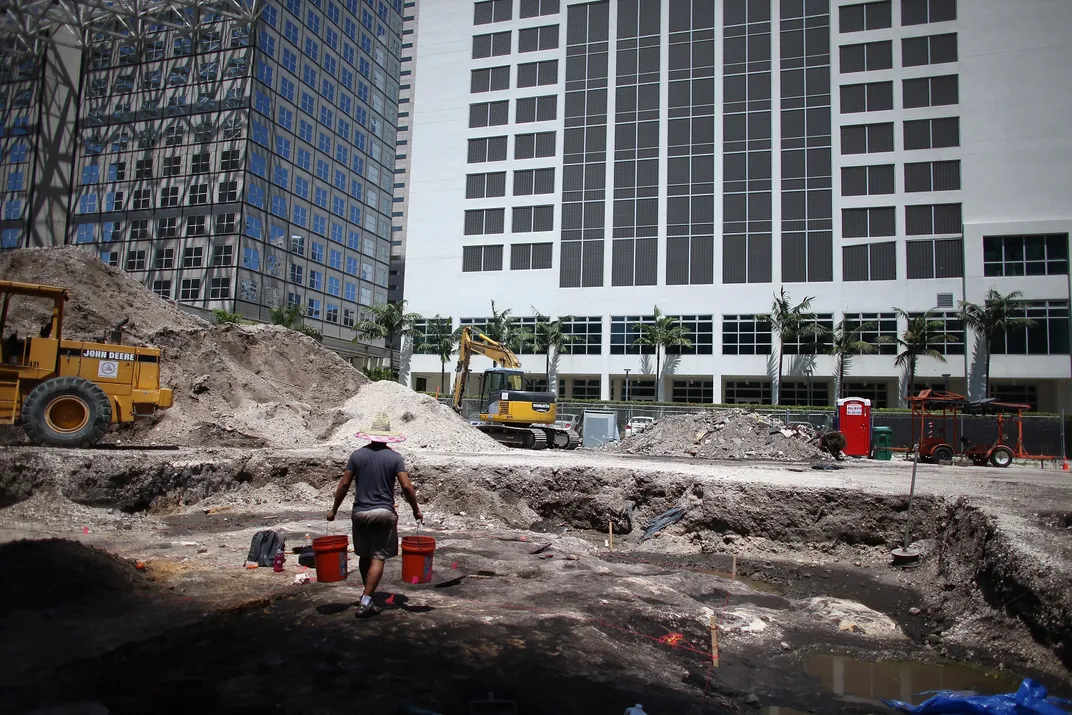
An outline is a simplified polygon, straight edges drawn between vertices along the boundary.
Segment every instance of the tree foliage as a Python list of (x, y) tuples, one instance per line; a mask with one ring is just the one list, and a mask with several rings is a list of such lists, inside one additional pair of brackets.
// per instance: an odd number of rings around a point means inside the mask
[(668, 348), (678, 347), (687, 348), (692, 347), (691, 332), (684, 326), (679, 324), (675, 318), (663, 314), (656, 304), (653, 311), (654, 318), (652, 322), (636, 324), (633, 329), (641, 334), (634, 340), (634, 344), (655, 348), (656, 366), (655, 374), (656, 382), (656, 401), (661, 399), (662, 385), (661, 372), (662, 358)]
[(984, 395), (989, 395), (990, 385), (991, 355), (993, 340), (998, 336), (1025, 329), (1035, 325), (1035, 320), (1026, 317), (1027, 304), (1020, 291), (1014, 291), (1004, 295), (992, 287), (986, 292), (982, 306), (965, 300), (960, 302), (960, 315), (965, 326), (983, 338), (985, 376)]
[(778, 335), (777, 376), (778, 399), (775, 404), (780, 404), (785, 344), (807, 337), (819, 337), (823, 331), (816, 323), (811, 307), (814, 297), (808, 296), (795, 305), (783, 285), (778, 293), (774, 295), (770, 313), (757, 317), (769, 322), (772, 332)]

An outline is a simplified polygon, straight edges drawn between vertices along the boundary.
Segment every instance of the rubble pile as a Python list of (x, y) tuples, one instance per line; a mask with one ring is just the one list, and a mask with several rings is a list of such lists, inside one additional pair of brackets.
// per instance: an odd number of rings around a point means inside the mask
[(612, 445), (609, 450), (623, 453), (673, 457), (697, 457), (706, 459), (796, 461), (815, 459), (821, 457), (814, 430), (805, 425), (788, 426), (777, 418), (741, 409), (706, 411), (668, 417), (658, 421), (646, 430)]

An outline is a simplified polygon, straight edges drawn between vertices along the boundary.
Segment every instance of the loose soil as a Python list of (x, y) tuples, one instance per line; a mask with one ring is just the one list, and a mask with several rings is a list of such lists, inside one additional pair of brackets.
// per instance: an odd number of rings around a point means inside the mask
[[(124, 329), (124, 344), (162, 348), (161, 384), (175, 390), (174, 406), (147, 420), (113, 430), (105, 440), (130, 445), (173, 445), (199, 447), (302, 447), (323, 442), (351, 444), (357, 428), (366, 427), (379, 412), (387, 412), (396, 429), (409, 433), (411, 449), (429, 448), (444, 451), (493, 452), (506, 450), (433, 399), (396, 384), (374, 383), (332, 351), (301, 333), (275, 325), (211, 325), (180, 310), (174, 303), (160, 298), (123, 272), (102, 264), (90, 251), (72, 248), (29, 249), (0, 253), (0, 275), (15, 280), (69, 287), (71, 296), (65, 308), (64, 336), (69, 339), (105, 341), (113, 326), (126, 317), (131, 319)], [(21, 336), (36, 335), (41, 324), (49, 315), (50, 305), (40, 300), (14, 300), (10, 312), (9, 327)], [(26, 442), (21, 430), (9, 427), (0, 433), (0, 440), (9, 444)]]

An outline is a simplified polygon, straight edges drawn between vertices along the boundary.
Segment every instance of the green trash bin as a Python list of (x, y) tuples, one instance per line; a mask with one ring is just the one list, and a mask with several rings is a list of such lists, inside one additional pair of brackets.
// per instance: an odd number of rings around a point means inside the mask
[(872, 458), (876, 460), (892, 461), (892, 449), (893, 430), (889, 427), (874, 427), (872, 430)]

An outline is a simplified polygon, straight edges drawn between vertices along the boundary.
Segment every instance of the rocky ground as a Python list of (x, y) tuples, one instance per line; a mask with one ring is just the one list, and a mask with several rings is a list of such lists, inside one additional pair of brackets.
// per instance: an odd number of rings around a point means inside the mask
[[(355, 573), (345, 583), (292, 585), (299, 568), (292, 557), (283, 574), (241, 568), (251, 535), (260, 528), (282, 529), (291, 544), (341, 528), (321, 520), (344, 455), (330, 450), (187, 450), (184, 454), (12, 449), (0, 451), (0, 566), (13, 584), (0, 591), (0, 652), (8, 666), (0, 675), (0, 708), (7, 712), (78, 700), (102, 704), (114, 713), (143, 712), (146, 701), (162, 712), (350, 712), (357, 693), (366, 712), (390, 713), (410, 704), (444, 714), (461, 713), (489, 691), (518, 702), (522, 713), (611, 713), (641, 701), (648, 713), (753, 712), (758, 705), (821, 713), (875, 711), (875, 668), (935, 668), (913, 676), (915, 683), (960, 682), (934, 663), (971, 662), (966, 682), (981, 689), (1007, 689), (1017, 676), (1030, 674), (1067, 689), (1069, 653), (1072, 480), (1053, 470), (920, 466), (913, 529), (925, 561), (917, 570), (892, 570), (887, 553), (903, 530), (910, 464), (850, 462), (844, 471), (816, 471), (807, 463), (724, 464), (697, 460), (659, 460), (585, 452), (478, 454), (413, 452), (407, 457), (438, 547), (433, 585), (401, 584), (398, 561), (391, 562), (384, 583), (385, 612), (375, 620), (355, 621), (352, 606), (361, 591)], [(648, 520), (677, 503), (686, 507), (685, 518), (650, 541), (638, 540)], [(710, 618), (717, 622), (720, 666), (712, 668)], [(901, 696), (907, 676), (891, 676), (889, 696)], [(59, 536), (77, 544), (15, 541)], [(62, 588), (48, 587), (50, 571), (63, 575)], [(416, 533), (403, 513), (401, 533)], [(606, 540), (614, 522), (614, 549)]]

